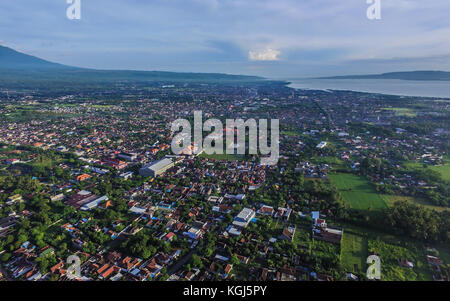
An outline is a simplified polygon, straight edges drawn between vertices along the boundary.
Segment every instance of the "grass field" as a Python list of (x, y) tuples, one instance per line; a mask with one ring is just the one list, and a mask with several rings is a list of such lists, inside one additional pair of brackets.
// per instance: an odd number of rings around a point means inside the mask
[(385, 200), (388, 206), (392, 206), (395, 202), (400, 201), (406, 201), (410, 203), (413, 203), (417, 205), (421, 205), (429, 209), (435, 210), (439, 212), (446, 211), (444, 210), (449, 210), (450, 208), (446, 207), (432, 205), (427, 202), (424, 200), (408, 196), (387, 195), (382, 195), (382, 196)]
[(434, 170), (440, 173), (441, 174), (443, 179), (447, 181), (450, 181), (450, 164), (444, 164), (446, 165), (436, 166), (431, 166), (430, 169)]
[(397, 116), (414, 117), (418, 116), (417, 115), (417, 113), (413, 110), (409, 108), (384, 108), (384, 110), (394, 111)]
[[(403, 237), (399, 237), (355, 226), (344, 227), (344, 234), (341, 246), (341, 262), (347, 272), (360, 273), (365, 274), (367, 267), (366, 260), (369, 255), (375, 253), (381, 258), (381, 272), (382, 280), (387, 281), (414, 281), (423, 280), (427, 281), (432, 280), (431, 270), (426, 262), (426, 254), (424, 248), (421, 244), (409, 240)], [(412, 261), (414, 265), (413, 269), (400, 266), (399, 259)]]
[(371, 209), (372, 210), (377, 210), (387, 208), (387, 205), (385, 200), (374, 188), (365, 178), (351, 174), (347, 174), (339, 173), (337, 174), (330, 174), (329, 177), (330, 181), (338, 188), (341, 193), (343, 197), (348, 203), (350, 207), (354, 209), (365, 210)]
[(450, 181), (450, 158), (446, 157), (442, 165), (424, 167), (424, 164), (417, 162), (411, 161), (404, 164), (407, 169), (412, 171), (427, 168), (439, 172), (442, 176), (443, 180)]
[(366, 237), (357, 234), (350, 231), (345, 230), (343, 236), (341, 247), (341, 262), (345, 268), (347, 272), (359, 273), (363, 272), (366, 268), (366, 264), (365, 260), (368, 256), (368, 242)]

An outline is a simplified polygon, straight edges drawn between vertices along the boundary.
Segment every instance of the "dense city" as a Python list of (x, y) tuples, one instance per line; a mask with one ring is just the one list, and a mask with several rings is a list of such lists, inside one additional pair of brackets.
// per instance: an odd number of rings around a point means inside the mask
[[(70, 280), (153, 281), (199, 280), (316, 281), (367, 280), (368, 256), (377, 255), (381, 260), (382, 280), (449, 280), (450, 254), (448, 243), (450, 227), (450, 130), (450, 99), (404, 97), (345, 91), (294, 90), (283, 82), (224, 83), (166, 82), (100, 84), (94, 89), (55, 90), (51, 88), (0, 90), (0, 276), (2, 280), (66, 281)], [(183, 154), (173, 155), (171, 122), (179, 118), (192, 119), (194, 111), (202, 111), (205, 118), (230, 119), (280, 119), (280, 157), (276, 165), (262, 165), (260, 155), (194, 153), (189, 146)], [(71, 274), (69, 256), (75, 256), (81, 260), (80, 275), (74, 278)], [(234, 131), (224, 126), (223, 132)]]

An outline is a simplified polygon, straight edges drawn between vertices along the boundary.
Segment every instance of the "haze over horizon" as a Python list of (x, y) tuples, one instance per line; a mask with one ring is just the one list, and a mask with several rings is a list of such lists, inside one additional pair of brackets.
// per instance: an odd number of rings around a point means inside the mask
[(67, 4), (65, 0), (44, 0), (38, 1), (25, 0), (18, 2), (0, 3), (0, 44), (50, 61), (72, 66), (102, 69), (155, 70), (193, 72), (213, 72), (256, 75), (272, 78), (293, 78), (357, 74), (372, 74), (396, 71), (427, 70), (450, 70), (450, 20), (447, 15), (450, 8), (450, 1), (436, 0), (431, 3), (418, 0), (382, 0), (382, 20), (369, 20), (366, 16), (367, 5), (365, 0), (332, 1), (328, 0), (308, 0), (304, 1), (286, 0), (273, 1), (265, 0), (163, 0), (121, 2), (112, 0), (81, 0), (82, 20), (69, 20), (66, 16)]

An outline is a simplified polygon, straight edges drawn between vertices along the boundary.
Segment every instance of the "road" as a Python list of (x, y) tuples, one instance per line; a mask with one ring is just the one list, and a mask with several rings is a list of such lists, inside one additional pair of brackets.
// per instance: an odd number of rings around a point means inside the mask
[(186, 255), (186, 256), (179, 260), (172, 266), (167, 270), (167, 274), (170, 276), (176, 272), (183, 266), (185, 266), (192, 256), (194, 254), (198, 251), (197, 250), (196, 248), (192, 250)]

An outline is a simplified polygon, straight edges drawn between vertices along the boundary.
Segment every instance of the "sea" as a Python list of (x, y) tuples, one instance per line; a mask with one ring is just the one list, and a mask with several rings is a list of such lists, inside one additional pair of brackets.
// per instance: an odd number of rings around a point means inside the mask
[(406, 80), (384, 79), (285, 79), (292, 83), (288, 86), (296, 89), (319, 90), (341, 90), (374, 93), (403, 96), (431, 97), (436, 98), (450, 98), (450, 81), (416, 81)]

